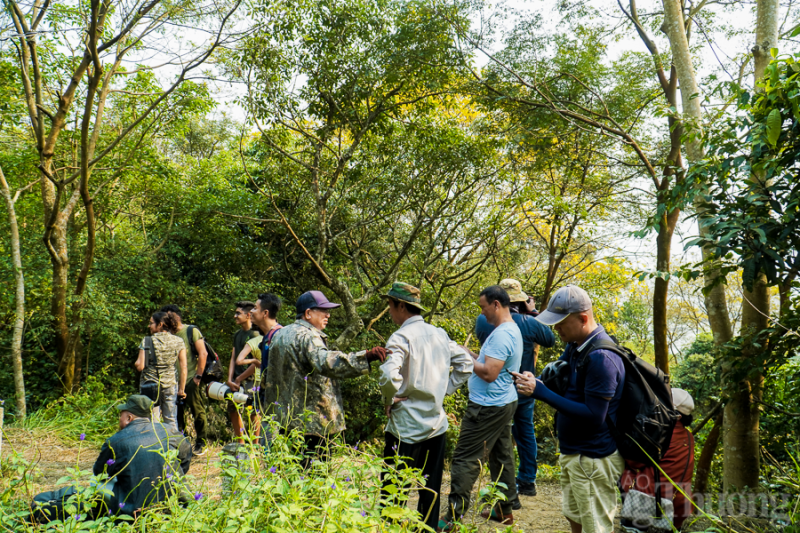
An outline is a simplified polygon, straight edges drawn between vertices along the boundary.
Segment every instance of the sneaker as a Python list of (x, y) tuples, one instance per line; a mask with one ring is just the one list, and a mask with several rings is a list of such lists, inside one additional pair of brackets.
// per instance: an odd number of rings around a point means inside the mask
[(523, 506), (522, 505), (518, 497), (515, 498), (515, 499), (511, 501), (512, 510), (515, 511), (521, 510)]
[(206, 447), (199, 443), (198, 443), (194, 445), (193, 450), (193, 455), (196, 456), (201, 456), (205, 455), (207, 451)]
[(507, 526), (513, 525), (514, 521), (513, 514), (509, 512), (510, 513), (504, 513), (498, 509), (494, 509), (488, 510), (488, 509), (481, 512), (481, 516), (485, 519), (491, 520)]
[(530, 496), (537, 496), (537, 488), (535, 482), (531, 483), (517, 480), (517, 491), (519, 495)]

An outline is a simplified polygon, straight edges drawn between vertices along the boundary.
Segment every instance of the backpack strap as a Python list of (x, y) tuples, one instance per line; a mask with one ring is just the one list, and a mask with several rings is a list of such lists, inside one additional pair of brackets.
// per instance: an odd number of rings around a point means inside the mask
[[(589, 361), (589, 355), (594, 352), (600, 350), (612, 351), (624, 359), (626, 355), (624, 349), (614, 342), (608, 340), (593, 338), (581, 356), (576, 368), (578, 374), (576, 384), (576, 388), (582, 393), (585, 386), (586, 372)], [(577, 348), (573, 353), (577, 352)]]
[(190, 352), (195, 359), (197, 359), (199, 354), (198, 354), (196, 346), (193, 337), (194, 330), (197, 330), (196, 326), (192, 325), (187, 325), (187, 337), (189, 344)]
[(271, 341), (273, 337), (279, 330), (283, 328), (283, 326), (279, 324), (278, 325), (269, 331), (266, 337), (267, 341), (267, 344), (271, 343)]
[(147, 354), (148, 361), (147, 366), (154, 368), (157, 375), (157, 379), (158, 379), (160, 383), (160, 375), (157, 364), (158, 362), (154, 345), (153, 340), (151, 336), (147, 336), (144, 338), (143, 345), (145, 350)]

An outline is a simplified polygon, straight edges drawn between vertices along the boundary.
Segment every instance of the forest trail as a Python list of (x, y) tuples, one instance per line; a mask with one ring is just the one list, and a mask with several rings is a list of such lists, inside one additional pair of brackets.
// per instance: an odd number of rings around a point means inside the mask
[[(29, 488), (31, 499), (36, 493), (56, 488), (56, 482), (67, 473), (67, 469), (78, 467), (82, 470), (91, 470), (100, 447), (75, 439), (74, 445), (65, 443), (53, 436), (36, 434), (15, 428), (7, 428), (2, 448), (2, 458), (8, 458), (15, 450), (27, 460), (36, 465)], [(514, 530), (529, 533), (567, 533), (570, 527), (561, 513), (561, 490), (556, 482), (538, 484), (538, 495), (534, 497), (520, 496), (524, 509), (514, 512), (515, 521)], [(221, 485), (219, 459), (222, 445), (209, 446), (208, 452), (203, 457), (194, 457), (188, 477), (195, 490), (211, 497), (220, 497)], [(449, 490), (449, 471), (445, 473), (442, 493), (446, 494)], [(481, 532), (493, 532), (497, 524), (491, 523), (480, 527)], [(471, 512), (469, 516), (478, 523), (485, 520)], [(411, 505), (416, 507), (416, 502), (412, 500)]]

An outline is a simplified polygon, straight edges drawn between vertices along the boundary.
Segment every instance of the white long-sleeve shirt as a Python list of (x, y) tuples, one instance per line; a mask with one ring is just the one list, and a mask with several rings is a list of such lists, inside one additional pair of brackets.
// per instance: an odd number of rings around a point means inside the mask
[(393, 434), (402, 442), (417, 443), (442, 434), (448, 429), (448, 422), (443, 406), (443, 399), (457, 390), (472, 374), (473, 358), (447, 336), (444, 330), (426, 323), (421, 316), (413, 316), (405, 321), (402, 325), (387, 341), (387, 359), (381, 366), (380, 385), (385, 405), (390, 405), (395, 397), (405, 397), (409, 399), (395, 404), (385, 430)]

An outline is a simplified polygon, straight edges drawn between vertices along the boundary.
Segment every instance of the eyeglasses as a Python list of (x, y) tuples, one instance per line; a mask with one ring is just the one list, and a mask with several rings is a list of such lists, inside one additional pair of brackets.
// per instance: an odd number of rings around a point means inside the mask
[(329, 316), (331, 313), (329, 309), (325, 309), (316, 307), (312, 308), (311, 309), (311, 310), (320, 312), (324, 314)]

